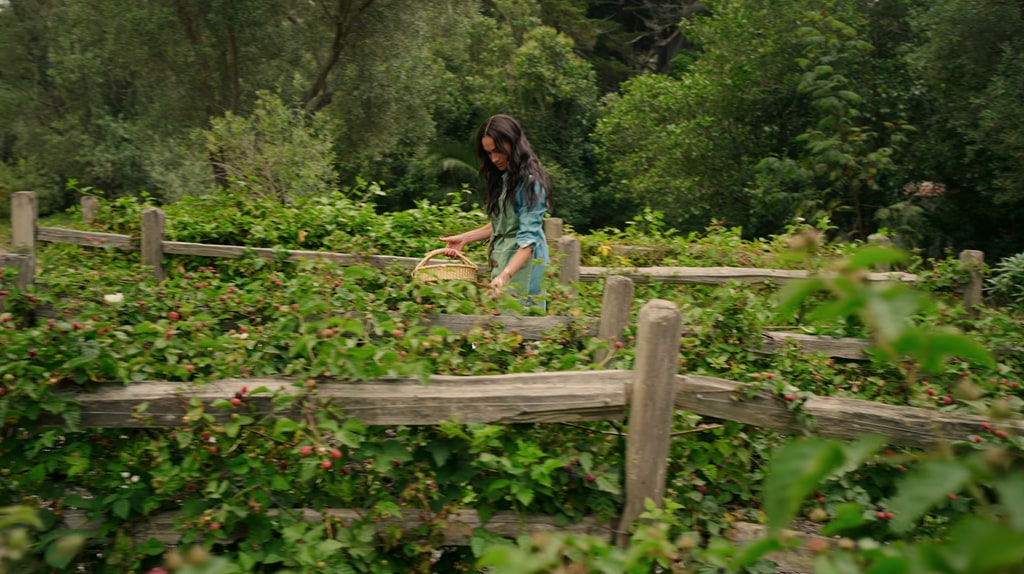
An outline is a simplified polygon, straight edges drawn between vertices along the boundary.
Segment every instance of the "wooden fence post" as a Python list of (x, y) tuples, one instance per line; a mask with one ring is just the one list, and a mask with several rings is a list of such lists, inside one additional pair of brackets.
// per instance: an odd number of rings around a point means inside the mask
[(38, 222), (38, 204), (35, 192), (27, 191), (12, 193), (11, 200), (12, 243), (17, 253), (35, 258), (36, 233)]
[(969, 272), (969, 279), (963, 293), (963, 304), (967, 312), (972, 315), (976, 313), (976, 307), (981, 304), (983, 299), (982, 295), (984, 278), (982, 273), (984, 265), (984, 255), (982, 251), (972, 250), (965, 250), (960, 253), (960, 260), (963, 265)]
[(667, 475), (667, 464), (672, 428), (681, 325), (681, 314), (674, 304), (666, 300), (654, 299), (644, 305), (639, 314), (635, 366), (633, 373), (625, 464), (625, 504), (616, 536), (616, 543), (622, 547), (628, 544), (631, 524), (645, 511), (645, 499), (651, 499), (658, 508), (663, 504)]
[[(598, 337), (611, 345), (618, 341), (622, 341), (622, 334), (625, 328), (630, 324), (632, 305), (634, 297), (634, 282), (626, 276), (612, 275), (606, 278), (598, 327)], [(603, 362), (611, 351), (607, 349), (597, 349), (594, 359), (597, 364)]]
[[(880, 247), (888, 248), (892, 246), (892, 240), (884, 234), (876, 233), (869, 236), (868, 239), (869, 244)], [(875, 270), (878, 272), (891, 272), (891, 265), (888, 263), (880, 263), (875, 266)]]
[(95, 217), (99, 207), (99, 203), (97, 198), (93, 196), (82, 196), (80, 199), (80, 204), (82, 212), (83, 223), (87, 224), (91, 224)]
[(19, 289), (24, 289), (33, 283), (36, 258), (36, 238), (38, 223), (38, 201), (35, 192), (26, 191), (12, 193), (11, 200), (11, 238), (14, 253), (22, 256), (10, 260), (7, 265), (18, 269), (18, 274), (15, 284)]
[[(0, 254), (0, 272), (5, 268), (13, 268), (17, 272), (14, 281), (14, 287), (19, 290), (25, 290), (31, 285), (34, 274), (34, 259), (28, 256), (15, 254)], [(7, 308), (6, 303), (9, 293), (0, 292), (0, 313), (5, 312)]]
[(142, 213), (141, 252), (141, 264), (153, 267), (154, 278), (158, 281), (162, 281), (166, 275), (162, 266), (163, 254), (163, 244), (165, 232), (165, 215), (159, 208), (149, 207), (144, 209)]
[(559, 242), (563, 235), (564, 227), (563, 220), (559, 218), (545, 218), (543, 221), (545, 235), (550, 249), (558, 250)]
[(560, 266), (559, 277), (561, 285), (568, 285), (579, 282), (580, 274), (581, 246), (578, 239), (572, 236), (564, 236), (559, 239), (558, 247)]

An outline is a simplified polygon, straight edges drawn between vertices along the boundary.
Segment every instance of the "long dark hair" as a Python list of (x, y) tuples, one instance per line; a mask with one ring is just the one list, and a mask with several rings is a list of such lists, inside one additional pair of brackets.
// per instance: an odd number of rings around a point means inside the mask
[[(501, 209), (499, 203), (502, 190), (502, 172), (490, 160), (489, 154), (484, 150), (482, 142), (483, 137), (491, 137), (497, 150), (505, 153), (505, 145), (508, 144), (507, 179), (506, 184), (509, 191), (504, 203), (508, 207), (514, 206), (516, 191), (531, 181), (539, 182), (547, 193), (546, 204), (549, 209), (551, 205), (551, 192), (548, 178), (520, 125), (512, 116), (500, 114), (491, 117), (479, 126), (475, 140), (475, 147), (480, 162), (479, 175), (486, 185), (487, 193), (486, 213), (490, 216), (496, 216)], [(528, 208), (535, 207), (539, 199), (533, 185), (526, 185), (523, 191), (524, 200)]]

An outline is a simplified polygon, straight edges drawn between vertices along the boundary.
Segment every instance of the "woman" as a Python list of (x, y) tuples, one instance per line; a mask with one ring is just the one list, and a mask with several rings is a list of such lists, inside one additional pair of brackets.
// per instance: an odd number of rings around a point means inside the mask
[(491, 270), (491, 287), (498, 291), (508, 286), (510, 290), (538, 296), (541, 292), (540, 285), (550, 257), (543, 226), (543, 218), (550, 205), (549, 181), (520, 125), (513, 117), (506, 115), (494, 115), (482, 124), (476, 134), (476, 151), (480, 161), (479, 173), (487, 189), (486, 211), (490, 221), (482, 227), (456, 235), (440, 238), (446, 243), (445, 254), (453, 258), (470, 242), (489, 239), (488, 257)]

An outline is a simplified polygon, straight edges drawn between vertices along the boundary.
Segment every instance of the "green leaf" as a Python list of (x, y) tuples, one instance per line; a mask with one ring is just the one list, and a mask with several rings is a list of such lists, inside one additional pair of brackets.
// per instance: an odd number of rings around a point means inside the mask
[(777, 537), (769, 537), (752, 541), (740, 548), (737, 554), (730, 563), (730, 568), (735, 571), (754, 564), (767, 554), (774, 551), (783, 549), (783, 545)]
[(1024, 531), (1024, 472), (1018, 471), (1010, 475), (1001, 477), (993, 483), (999, 496), (999, 500), (1006, 510), (1011, 527), (1019, 531)]
[(959, 572), (1001, 572), (1005, 568), (1012, 568), (1008, 571), (1019, 572), (1019, 568), (1024, 557), (1024, 533), (1010, 530), (1001, 525), (976, 517), (967, 517), (956, 524), (949, 533), (948, 540), (944, 542), (942, 550), (950, 557), (951, 562), (957, 566)]
[(778, 292), (778, 302), (777, 313), (784, 319), (789, 320), (796, 312), (805, 299), (825, 288), (825, 284), (823, 280), (819, 279), (811, 279), (807, 280), (793, 281), (784, 285)]
[(909, 561), (905, 557), (899, 556), (881, 556), (876, 558), (870, 567), (864, 574), (914, 574)]
[(822, 534), (826, 536), (833, 536), (839, 534), (844, 531), (858, 527), (865, 522), (862, 508), (858, 503), (848, 502), (837, 506), (835, 510), (835, 516), (822, 528)]
[(289, 490), (291, 486), (287, 479), (283, 476), (279, 474), (275, 474), (271, 479), (271, 489), (278, 491), (285, 491)]
[(53, 542), (46, 548), (45, 555), (45, 560), (48, 565), (54, 568), (62, 569), (67, 567), (79, 552), (88, 538), (82, 534), (69, 534), (58, 539)]
[(881, 264), (892, 264), (904, 261), (908, 257), (906, 253), (895, 249), (877, 246), (868, 245), (860, 248), (851, 256), (847, 263), (846, 267), (851, 270), (858, 269), (871, 269)]
[(452, 451), (447, 441), (436, 440), (430, 442), (427, 448), (433, 459), (436, 466), (439, 467), (443, 466), (448, 459)]
[(515, 496), (518, 502), (524, 506), (529, 506), (534, 497), (535, 493), (528, 485), (524, 485), (520, 483), (514, 483), (513, 488)]
[(968, 336), (958, 333), (947, 333), (928, 331), (921, 329), (911, 329), (904, 332), (894, 343), (894, 348), (899, 352), (913, 357), (918, 360), (924, 370), (931, 372), (940, 372), (947, 357), (958, 357), (973, 361), (982, 366), (994, 368), (995, 362), (990, 352), (982, 345)]
[(595, 484), (600, 491), (616, 495), (621, 493), (621, 487), (620, 487), (617, 475), (602, 474), (596, 477)]
[(167, 548), (165, 544), (154, 538), (148, 538), (146, 541), (136, 547), (136, 551), (146, 555), (153, 556), (163, 554)]
[(950, 492), (959, 492), (970, 477), (970, 472), (964, 464), (949, 460), (926, 460), (905, 475), (897, 486), (897, 495), (891, 500), (890, 508), (894, 515), (891, 525), (893, 531), (898, 533), (907, 532), (926, 511), (947, 497)]
[(127, 519), (130, 513), (130, 502), (126, 499), (119, 499), (113, 503), (112, 507), (112, 511), (114, 515), (122, 519)]
[(773, 453), (764, 487), (764, 508), (768, 516), (768, 531), (774, 533), (787, 525), (799, 510), (803, 500), (816, 489), (823, 480), (843, 464), (844, 460), (842, 448), (834, 441), (816, 438), (797, 439), (779, 448)]
[(279, 418), (275, 421), (274, 428), (274, 435), (290, 434), (300, 428), (300, 425), (296, 422), (290, 419), (284, 418)]

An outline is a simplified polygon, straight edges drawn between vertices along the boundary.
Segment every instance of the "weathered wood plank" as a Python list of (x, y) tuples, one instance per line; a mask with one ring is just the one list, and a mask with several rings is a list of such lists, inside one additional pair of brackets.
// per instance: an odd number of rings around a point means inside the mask
[(780, 351), (790, 343), (796, 343), (801, 353), (808, 354), (825, 353), (828, 357), (856, 360), (868, 360), (866, 349), (874, 344), (873, 340), (856, 338), (845, 338), (809, 335), (801, 333), (780, 331), (769, 331), (762, 334), (764, 342), (759, 351), (772, 353)]
[[(816, 419), (815, 434), (838, 438), (854, 438), (866, 434), (876, 434), (884, 437), (892, 444), (921, 448), (933, 447), (939, 441), (963, 441), (975, 434), (981, 434), (981, 423), (987, 421), (985, 417), (952, 413), (936, 410), (884, 404), (864, 400), (828, 397), (812, 397), (801, 406), (802, 410)], [(757, 392), (751, 397), (733, 400), (736, 391), (748, 386), (741, 383), (711, 377), (679, 375), (677, 379), (676, 408), (707, 416), (790, 432), (802, 432), (804, 428), (784, 400), (766, 391)], [(1024, 433), (1024, 421), (1004, 421), (999, 424), (1010, 432)]]
[[(454, 315), (441, 314), (437, 315), (429, 315), (419, 323), (425, 326), (432, 326), (443, 327), (454, 333), (466, 333), (477, 327), (490, 328), (499, 328), (504, 332), (516, 332), (527, 340), (540, 340), (552, 331), (569, 326), (573, 323), (573, 318), (566, 316), (537, 316), (519, 317), (508, 315)], [(596, 334), (596, 323), (591, 322), (585, 329), (588, 335)]]
[[(613, 530), (608, 522), (595, 517), (588, 516), (575, 523), (559, 526), (554, 517), (543, 515), (528, 515), (507, 511), (497, 511), (485, 524), (474, 509), (456, 511), (442, 518), (427, 514), (420, 510), (402, 510), (402, 517), (374, 518), (378, 534), (384, 536), (390, 529), (397, 527), (407, 532), (417, 530), (433, 520), (443, 521), (447, 525), (441, 531), (445, 545), (463, 546), (469, 544), (474, 529), (482, 527), (493, 533), (506, 538), (514, 539), (520, 535), (541, 532), (558, 532), (577, 536), (581, 535), (610, 538)], [(169, 511), (152, 515), (138, 520), (131, 530), (131, 536), (137, 543), (153, 538), (168, 546), (178, 545), (183, 531), (178, 525), (182, 514), (178, 511)], [(322, 512), (310, 509), (296, 509), (295, 513), (305, 522), (322, 522), (326, 519), (331, 519), (341, 528), (363, 520), (371, 512), (367, 510), (345, 509), (326, 509)], [(99, 526), (88, 519), (84, 511), (69, 509), (62, 512), (63, 524), (66, 528), (87, 531), (94, 530)], [(280, 514), (269, 510), (268, 515)]]
[[(719, 285), (732, 280), (749, 281), (758, 281), (762, 280), (783, 281), (808, 278), (815, 275), (805, 270), (791, 270), (724, 267), (672, 267), (656, 266), (650, 267), (618, 268), (614, 267), (579, 267), (579, 280), (583, 282), (597, 282), (609, 275), (624, 275), (638, 283), (659, 282), (669, 284), (700, 284)], [(880, 273), (867, 273), (867, 281), (892, 282), (910, 282), (917, 281), (917, 275), (902, 272)]]
[(50, 227), (38, 227), (37, 240), (42, 241), (96, 247), (111, 247), (123, 250), (139, 251), (139, 245), (130, 236), (110, 233), (85, 231)]
[[(361, 382), (322, 382), (317, 385), (318, 397), (339, 406), (344, 414), (357, 418), (370, 425), (432, 425), (449, 420), (471, 423), (557, 422), (624, 419), (631, 372), (610, 370), (482, 376), (433, 376), (427, 384), (407, 378)], [(176, 382), (142, 382), (124, 386), (106, 385), (88, 392), (73, 394), (81, 409), (81, 426), (99, 428), (148, 428), (181, 426), (189, 400), (194, 397), (206, 401), (231, 398), (244, 385), (251, 390), (261, 387), (277, 392), (299, 394), (305, 390), (292, 379), (268, 377), (213, 381), (200, 386)], [(274, 412), (269, 396), (249, 397), (237, 412), (268, 414)], [(63, 426), (59, 418), (41, 420), (44, 425)], [(209, 411), (224, 422), (231, 413)], [(142, 403), (148, 404), (144, 412), (134, 410)]]
[(418, 258), (376, 255), (367, 256), (319, 251), (295, 250), (282, 250), (265, 248), (195, 243), (174, 241), (164, 241), (164, 252), (168, 254), (189, 255), (226, 258), (239, 258), (248, 253), (252, 253), (258, 257), (265, 259), (276, 260), (282, 253), (286, 261), (311, 260), (325, 260), (334, 262), (340, 265), (354, 265), (360, 263), (366, 263), (376, 268), (384, 268), (392, 266), (399, 266), (412, 268), (422, 260)]

